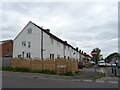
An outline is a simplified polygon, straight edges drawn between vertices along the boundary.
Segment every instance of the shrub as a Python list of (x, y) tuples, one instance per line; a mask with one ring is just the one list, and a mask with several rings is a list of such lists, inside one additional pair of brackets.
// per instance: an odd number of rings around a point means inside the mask
[(56, 72), (52, 70), (32, 70), (30, 72), (34, 73), (38, 73), (51, 74), (56, 74)]
[(42, 73), (42, 70), (32, 70), (29, 72), (36, 73)]
[(73, 73), (71, 72), (65, 72), (67, 73), (62, 73), (59, 75), (71, 76), (73, 76)]
[(56, 74), (56, 72), (52, 70), (42, 70), (42, 73), (49, 74)]
[(80, 70), (79, 70), (74, 73), (78, 73), (82, 71)]
[(9, 71), (14, 71), (14, 68), (12, 67), (2, 67), (2, 70)]
[(101, 73), (97, 76), (92, 79), (98, 79), (104, 77), (105, 77), (105, 73), (99, 72)]
[(16, 67), (15, 69), (14, 67), (14, 71), (26, 72), (30, 72), (31, 70), (27, 68)]
[(32, 70), (27, 68), (15, 67), (16, 68), (10, 67), (2, 67), (2, 70), (9, 71), (13, 71), (26, 72), (38, 73), (51, 74), (57, 74), (55, 71), (51, 70)]
[(2, 70), (2, 67), (0, 67), (0, 70)]

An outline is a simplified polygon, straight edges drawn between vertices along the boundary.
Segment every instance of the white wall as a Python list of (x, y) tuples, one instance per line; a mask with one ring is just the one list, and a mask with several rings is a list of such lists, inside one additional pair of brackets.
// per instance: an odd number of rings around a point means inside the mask
[[(23, 50), (25, 53), (30, 53), (29, 52), (31, 53), (31, 57), (34, 58), (40, 58), (40, 49), (41, 51), (40, 46), (41, 38), (40, 40), (41, 33), (40, 35), (40, 30), (31, 23), (29, 23), (18, 36), (14, 41), (13, 50), (13, 57), (18, 57), (19, 54), (22, 54)], [(28, 34), (28, 28), (32, 28), (32, 33), (30, 34)], [(26, 46), (24, 46), (26, 47), (22, 46), (22, 41), (26, 41)], [(31, 46), (29, 49), (28, 46), (28, 42), (31, 42)], [(26, 54), (25, 55), (26, 58)]]
[[(13, 57), (18, 57), (19, 54), (22, 54), (23, 50), (25, 52), (25, 56), (26, 58), (26, 53), (31, 53), (31, 58), (41, 58), (41, 30), (33, 24), (31, 23), (29, 23), (18, 36), (14, 41), (13, 52)], [(43, 32), (43, 49), (44, 49), (43, 53), (43, 57), (44, 59), (48, 59), (50, 58), (50, 54), (54, 54), (54, 58), (57, 58), (57, 55), (60, 55), (60, 58), (64, 58), (64, 44), (54, 39), (47, 34), (48, 33)], [(69, 56), (69, 58), (79, 59), (79, 53), (75, 50), (72, 48), (70, 46), (68, 50), (68, 46), (66, 46), (65, 51), (65, 55), (67, 60)], [(27, 43), (26, 43), (27, 45), (25, 46), (26, 47), (22, 46), (22, 41), (26, 41)], [(32, 33), (30, 34), (28, 34), (28, 28), (32, 28)], [(31, 46), (32, 47), (28, 48), (28, 42), (31, 42)], [(51, 43), (51, 39), (53, 39), (53, 43)], [(76, 54), (73, 54), (74, 53)]]
[[(61, 58), (65, 57), (63, 55), (63, 44), (60, 42), (59, 42), (51, 37), (45, 33), (43, 34), (44, 40), (43, 39), (44, 44), (45, 45), (43, 45), (45, 50), (44, 53), (43, 57), (44, 55), (44, 59), (49, 58), (50, 58), (50, 54), (54, 54), (54, 57), (57, 58), (57, 55), (60, 55)], [(53, 43), (51, 43), (51, 39), (53, 39)]]

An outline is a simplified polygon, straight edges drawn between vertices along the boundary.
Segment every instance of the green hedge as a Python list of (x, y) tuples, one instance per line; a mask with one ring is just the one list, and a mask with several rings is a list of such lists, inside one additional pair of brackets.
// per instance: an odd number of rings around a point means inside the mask
[(7, 71), (13, 71), (26, 72), (38, 73), (51, 74), (56, 74), (56, 72), (51, 70), (32, 70), (27, 68), (15, 67), (16, 68), (10, 67), (2, 67), (2, 70)]
[(69, 76), (73, 76), (73, 73), (71, 72), (65, 72), (67, 73), (62, 73), (59, 75)]
[[(10, 67), (2, 67), (2, 70), (6, 71), (10, 71), (21, 72), (25, 72), (38, 73), (48, 74), (52, 74), (56, 75), (58, 73), (52, 70), (32, 70), (27, 68), (15, 67), (16, 68)], [(59, 75), (69, 76), (73, 76), (73, 73), (71, 72), (65, 72), (67, 73), (62, 73)], [(76, 71), (78, 72), (74, 72), (77, 73), (82, 72), (80, 71)]]

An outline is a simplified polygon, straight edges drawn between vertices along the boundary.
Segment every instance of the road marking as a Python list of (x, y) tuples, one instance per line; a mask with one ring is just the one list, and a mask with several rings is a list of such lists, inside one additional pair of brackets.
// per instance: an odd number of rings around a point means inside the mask
[(76, 81), (83, 81), (81, 80), (73, 80)]
[(110, 83), (118, 83), (118, 81), (107, 81)]
[(87, 81), (88, 82), (92, 82), (94, 80), (82, 80), (86, 82)]
[(97, 80), (95, 81), (101, 83), (105, 82), (106, 81)]

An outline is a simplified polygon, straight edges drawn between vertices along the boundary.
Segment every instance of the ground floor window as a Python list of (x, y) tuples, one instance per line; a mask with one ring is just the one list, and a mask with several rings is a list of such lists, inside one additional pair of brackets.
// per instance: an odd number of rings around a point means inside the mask
[(31, 58), (31, 53), (26, 53), (26, 58)]
[(18, 58), (21, 58), (21, 55), (18, 55)]
[(50, 54), (50, 60), (54, 60), (54, 54)]
[(66, 59), (66, 56), (64, 56), (64, 59)]
[(61, 58), (60, 57), (60, 55), (57, 55), (57, 59)]
[(68, 61), (70, 59), (69, 55), (68, 57)]

